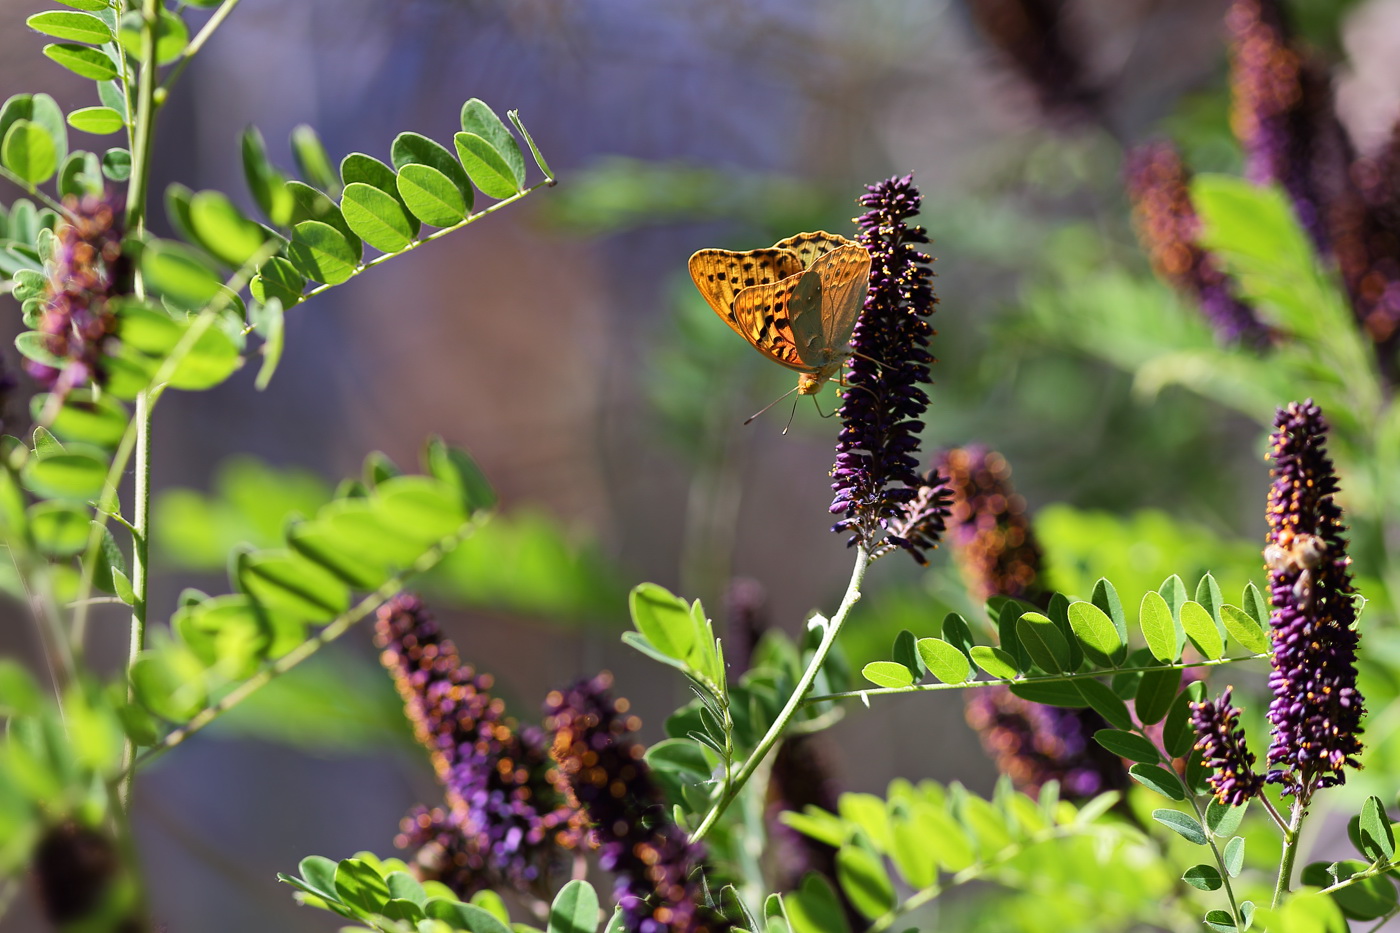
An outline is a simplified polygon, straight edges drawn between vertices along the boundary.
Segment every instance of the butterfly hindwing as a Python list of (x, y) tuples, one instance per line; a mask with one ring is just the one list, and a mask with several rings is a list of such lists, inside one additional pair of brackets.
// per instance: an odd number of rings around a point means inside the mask
[(871, 259), (867, 250), (857, 244), (850, 244), (826, 253), (813, 264), (812, 271), (818, 275), (822, 284), (822, 327), (825, 347), (843, 357), (866, 296), (871, 265)]
[(704, 298), (716, 313), (747, 339), (751, 339), (745, 329), (739, 326), (733, 312), (734, 298), (745, 288), (769, 285), (803, 271), (795, 255), (783, 250), (771, 248), (742, 252), (714, 249), (700, 250), (690, 257), (689, 268), (694, 282)]
[(776, 362), (802, 372), (812, 371), (812, 367), (804, 361), (794, 336), (794, 322), (812, 308), (814, 299), (819, 303), (820, 280), (810, 273), (801, 273), (775, 283), (747, 288), (740, 292), (734, 302), (735, 329), (757, 349)]

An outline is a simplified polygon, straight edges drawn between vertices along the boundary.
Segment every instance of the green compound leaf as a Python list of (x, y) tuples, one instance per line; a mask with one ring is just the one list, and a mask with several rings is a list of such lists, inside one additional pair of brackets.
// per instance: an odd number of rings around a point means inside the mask
[(1222, 887), (1223, 880), (1217, 868), (1209, 865), (1201, 864), (1188, 869), (1182, 876), (1182, 880), (1193, 887), (1205, 891), (1214, 891)]
[(1094, 603), (1080, 601), (1071, 604), (1067, 610), (1072, 629), (1088, 656), (1097, 664), (1104, 666), (1114, 664), (1124, 646), (1118, 630), (1110, 616)]
[(396, 137), (390, 149), (393, 167), (401, 173), (406, 166), (415, 165), (431, 167), (444, 176), (458, 192), (464, 205), (463, 214), (470, 213), (473, 199), (472, 186), (467, 174), (462, 165), (445, 147), (435, 141), (416, 133), (405, 132)]
[(81, 12), (57, 11), (46, 11), (29, 17), (26, 22), (31, 29), (54, 38), (93, 45), (100, 45), (114, 38), (112, 31), (104, 21), (97, 17)]
[[(378, 160), (363, 153), (350, 153), (342, 160), (340, 168), (342, 181), (345, 186), (358, 182), (374, 187), (397, 200), (407, 215), (408, 208), (398, 191), (397, 177), (393, 169)], [(415, 216), (408, 214), (412, 236), (416, 237), (420, 228), (420, 222)]]
[(1152, 812), (1153, 819), (1177, 833), (1188, 841), (1198, 845), (1207, 845), (1207, 836), (1205, 830), (1195, 818), (1176, 810), (1166, 809), (1157, 809)]
[(462, 132), (453, 136), (458, 157), (475, 186), (488, 196), (500, 200), (511, 197), (520, 190), (508, 163), (486, 140), (475, 134)]
[(217, 191), (207, 190), (192, 195), (188, 205), (188, 220), (196, 241), (212, 255), (232, 268), (239, 269), (265, 247), (270, 235), (265, 228), (244, 216), (225, 195)]
[(397, 253), (413, 243), (416, 230), (405, 209), (397, 197), (366, 183), (356, 182), (345, 186), (341, 207), (344, 218), (350, 229), (372, 247), (384, 253)]
[(43, 54), (64, 68), (82, 77), (97, 81), (103, 81), (113, 79), (119, 76), (119, 70), (108, 54), (98, 49), (70, 43), (57, 43), (43, 47)]
[(1069, 646), (1059, 629), (1050, 618), (1040, 613), (1032, 612), (1021, 615), (1016, 624), (1018, 638), (1034, 663), (1050, 674), (1067, 671), (1070, 659)]
[(125, 125), (121, 114), (111, 108), (103, 106), (93, 106), (74, 110), (68, 114), (67, 121), (74, 129), (96, 135), (106, 135), (116, 133), (123, 129)]
[(870, 919), (879, 917), (891, 910), (896, 904), (894, 887), (879, 857), (859, 845), (845, 845), (838, 851), (836, 859), (836, 870), (838, 882), (851, 903), (861, 914)]
[(1364, 803), (1360, 813), (1359, 827), (1359, 839), (1361, 852), (1374, 862), (1390, 861), (1394, 857), (1396, 849), (1395, 841), (1389, 818), (1386, 814), (1384, 805), (1378, 797), (1371, 796)]
[(1242, 647), (1256, 654), (1269, 652), (1269, 636), (1256, 620), (1253, 615), (1232, 605), (1221, 606), (1222, 621), (1230, 636)]
[(929, 637), (920, 639), (916, 643), (918, 652), (929, 672), (942, 683), (949, 684), (963, 683), (968, 680), (971, 673), (971, 666), (967, 656), (952, 644), (941, 639)]
[(1187, 601), (1181, 607), (1179, 615), (1182, 627), (1196, 649), (1208, 660), (1215, 660), (1222, 656), (1224, 651), (1224, 642), (1216, 623), (1210, 613), (1197, 602)]
[(1170, 799), (1179, 801), (1185, 799), (1186, 795), (1179, 778), (1175, 773), (1158, 765), (1139, 763), (1129, 767), (1129, 775), (1140, 784)]
[(342, 233), (328, 224), (317, 221), (303, 221), (294, 227), (292, 240), (287, 249), (288, 258), (299, 273), (309, 279), (334, 286), (348, 280), (353, 274), (358, 264), (355, 250)]
[(525, 176), (525, 163), (519, 144), (506, 126), (488, 105), (473, 97), (463, 105), (461, 116), (462, 129), (484, 139), (502, 158), (508, 167), (516, 189), (523, 187)]
[(1015, 678), (1019, 674), (1013, 657), (1002, 649), (992, 646), (978, 645), (971, 648), (971, 659), (982, 670), (993, 678), (1007, 680)]
[(558, 893), (550, 906), (547, 933), (595, 933), (599, 924), (599, 902), (596, 892), (586, 881), (575, 879), (566, 884)]
[(914, 681), (913, 675), (904, 664), (894, 661), (875, 661), (866, 664), (862, 671), (862, 675), (869, 681), (883, 688), (903, 688), (912, 685)]
[(56, 173), (59, 163), (59, 154), (53, 138), (45, 128), (27, 119), (16, 120), (8, 129), (0, 145), (0, 163), (30, 185), (42, 184)]
[(417, 164), (408, 164), (401, 169), (397, 177), (397, 190), (400, 197), (411, 213), (424, 223), (441, 228), (454, 226), (466, 218), (471, 204), (447, 175), (432, 166)]
[(1148, 646), (1153, 656), (1160, 661), (1171, 663), (1179, 657), (1181, 640), (1178, 635), (1178, 628), (1167, 601), (1156, 591), (1149, 591), (1144, 595), (1140, 608), (1139, 622)]
[(1137, 762), (1152, 763), (1160, 760), (1160, 754), (1150, 741), (1138, 734), (1121, 730), (1103, 729), (1094, 733), (1094, 739), (1102, 746), (1115, 755)]

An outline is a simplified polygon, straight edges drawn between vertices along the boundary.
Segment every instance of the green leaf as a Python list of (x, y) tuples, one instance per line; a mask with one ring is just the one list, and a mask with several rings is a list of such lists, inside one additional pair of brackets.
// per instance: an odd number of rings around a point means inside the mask
[(178, 647), (172, 647), (164, 650), (149, 650), (142, 653), (134, 663), (131, 670), (131, 685), (137, 699), (145, 709), (171, 722), (182, 723), (187, 721), (204, 707), (207, 701), (205, 682), (205, 666), (192, 651)]
[(1040, 613), (1030, 612), (1022, 615), (1017, 622), (1017, 632), (1019, 639), (1034, 663), (1049, 673), (1059, 673), (1068, 670), (1070, 655), (1069, 646), (1058, 628), (1050, 618)]
[(1066, 708), (1082, 708), (1088, 705), (1082, 694), (1073, 682), (1053, 680), (1039, 681), (1019, 682), (1010, 686), (1010, 691), (1017, 696), (1035, 703)]
[(1161, 721), (1167, 714), (1181, 686), (1181, 671), (1174, 669), (1155, 669), (1144, 672), (1135, 697), (1134, 706), (1142, 725), (1152, 725)]
[(1133, 726), (1133, 720), (1124, 701), (1115, 694), (1107, 685), (1092, 679), (1076, 679), (1072, 683), (1086, 702), (1111, 725), (1120, 730), (1130, 730)]
[(1165, 599), (1158, 592), (1148, 591), (1144, 595), (1140, 608), (1139, 622), (1148, 646), (1153, 656), (1162, 662), (1173, 662), (1179, 657), (1181, 640), (1178, 634), (1177, 624)]
[(344, 859), (338, 863), (334, 877), (335, 892), (344, 903), (367, 914), (378, 913), (389, 898), (389, 892), (385, 880), (374, 867), (359, 859)]
[(978, 645), (971, 648), (972, 661), (982, 670), (995, 679), (1009, 680), (1015, 678), (1019, 672), (1016, 667), (1014, 658), (998, 647)]
[(1168, 605), (1174, 618), (1178, 616), (1181, 606), (1187, 601), (1188, 595), (1184, 583), (1179, 575), (1173, 574), (1162, 583), (1158, 590)]
[[(1374, 920), (1388, 913), (1397, 904), (1397, 895), (1394, 881), (1387, 875), (1381, 874), (1367, 878), (1332, 893), (1332, 897), (1347, 915), (1362, 920)], [(1354, 860), (1342, 860), (1335, 863), (1337, 881), (1346, 880), (1368, 868), (1367, 864)], [(1303, 880), (1309, 884), (1328, 883), (1326, 871), (1318, 872), (1319, 865), (1315, 863), (1304, 869)]]
[(1095, 584), (1092, 592), (1090, 601), (1110, 618), (1118, 634), (1120, 643), (1125, 647), (1128, 641), (1127, 621), (1125, 612), (1116, 589), (1110, 581), (1101, 577)]
[(169, 240), (154, 240), (146, 245), (141, 254), (140, 263), (143, 276), (148, 286), (170, 302), (183, 309), (196, 311), (205, 308), (223, 288), (221, 279), (215, 270), (200, 254), (189, 248)]
[(56, 173), (59, 162), (59, 154), (53, 138), (46, 129), (25, 118), (14, 122), (8, 129), (0, 146), (0, 163), (30, 185), (42, 184)]
[(93, 45), (100, 45), (114, 38), (112, 31), (100, 18), (81, 12), (55, 11), (46, 11), (29, 17), (26, 22), (31, 29), (54, 38)]
[(266, 155), (266, 147), (260, 132), (254, 127), (248, 127), (241, 136), (241, 150), (245, 179), (259, 207), (267, 218), (276, 226), (283, 227), (290, 225), (295, 203), (292, 193), (287, 189), (285, 176), (272, 166)]
[(56, 184), (59, 194), (64, 197), (70, 196), (79, 198), (89, 194), (100, 194), (102, 187), (100, 162), (94, 153), (79, 150), (70, 152), (60, 164)]
[(273, 377), (283, 352), (285, 339), (285, 321), (282, 302), (275, 296), (265, 302), (253, 305), (251, 312), (254, 326), (263, 337), (264, 341), (262, 348), (263, 360), (255, 381), (255, 387), (260, 391), (265, 390)]
[(101, 493), (104, 486), (107, 469), (105, 461), (98, 456), (71, 450), (40, 459), (34, 458), (26, 462), (21, 473), (21, 481), (24, 487), (35, 494), (45, 498), (84, 501), (95, 498)]
[(516, 191), (523, 187), (525, 176), (525, 163), (519, 144), (506, 126), (488, 105), (473, 97), (462, 106), (461, 125), (465, 132), (474, 134), (486, 141), (507, 165)]
[(345, 584), (324, 568), (288, 550), (265, 550), (240, 556), (236, 563), (235, 577), (237, 585), (260, 605), (287, 613), (309, 621), (329, 621), (345, 611), (349, 602), (349, 591)]
[[(124, 434), (128, 423), (127, 411), (122, 404), (107, 393), (97, 397), (91, 389), (76, 389), (70, 391), (51, 424), (52, 432), (65, 440), (89, 443), (105, 447), (115, 446)], [(39, 416), (49, 405), (52, 397), (46, 393), (31, 398), (31, 415), (38, 424)]]
[(444, 898), (434, 898), (428, 900), (424, 906), (425, 913), (431, 918), (447, 921), (454, 929), (469, 931), (473, 933), (511, 933), (510, 929), (488, 911), (474, 904), (466, 904)]
[(90, 511), (85, 507), (62, 501), (47, 501), (37, 503), (29, 509), (29, 521), (36, 544), (40, 552), (51, 557), (67, 557), (81, 552), (86, 545), (90, 521)]
[(420, 222), (416, 217), (408, 213), (408, 208), (398, 190), (397, 177), (393, 169), (378, 160), (363, 153), (350, 153), (342, 160), (340, 168), (341, 176), (345, 186), (358, 182), (369, 185), (393, 197), (400, 205), (408, 217), (411, 228), (411, 235), (416, 237), (420, 228)]
[(170, 377), (168, 384), (174, 388), (192, 391), (204, 390), (220, 384), (241, 367), (242, 359), (238, 347), (226, 332), (214, 325), (206, 328), (186, 354)]
[(862, 915), (872, 920), (893, 909), (896, 903), (894, 887), (880, 859), (865, 848), (855, 845), (845, 845), (839, 850), (836, 857), (836, 873), (839, 884), (851, 903)]
[(953, 644), (938, 638), (927, 637), (917, 640), (916, 645), (920, 656), (931, 674), (942, 683), (949, 684), (963, 683), (968, 680), (971, 673), (971, 667), (967, 656)]
[(1196, 819), (1180, 811), (1168, 809), (1156, 809), (1151, 813), (1154, 820), (1171, 829), (1193, 844), (1202, 845), (1207, 845), (1207, 837), (1204, 829)]
[(970, 626), (962, 616), (956, 613), (948, 613), (944, 618), (941, 630), (943, 639), (954, 646), (970, 660), (970, 651), (975, 642)]
[(122, 148), (111, 148), (104, 153), (102, 159), (102, 172), (108, 179), (120, 183), (125, 182), (130, 178), (131, 168), (131, 157), (129, 152)]
[(882, 688), (903, 688), (912, 685), (914, 681), (913, 676), (906, 666), (898, 662), (892, 661), (876, 661), (866, 664), (862, 671), (862, 675), (871, 682)]
[(1094, 733), (1094, 739), (1103, 747), (1114, 754), (1135, 762), (1154, 763), (1160, 760), (1161, 756), (1150, 741), (1138, 734), (1122, 730), (1102, 729)]
[(444, 444), (441, 439), (436, 437), (430, 439), (425, 449), (424, 458), (425, 466), (431, 474), (454, 488), (468, 512), (495, 507), (497, 497), (479, 466), (462, 450)]
[(1222, 621), (1228, 633), (1242, 648), (1257, 654), (1266, 653), (1270, 650), (1269, 636), (1251, 614), (1232, 605), (1221, 606)]
[(1207, 807), (1205, 822), (1207, 827), (1217, 836), (1225, 837), (1232, 835), (1239, 826), (1248, 808), (1247, 804), (1237, 807), (1225, 805), (1212, 798)]
[(508, 118), (525, 140), (536, 163), (552, 184), (556, 177), (548, 165), (532, 137), (521, 121), (517, 110), (512, 110), (507, 113)]
[(914, 819), (895, 816), (891, 822), (890, 856), (908, 884), (915, 889), (930, 887), (937, 879), (937, 865), (932, 852)]
[(352, 246), (342, 233), (329, 224), (316, 221), (303, 221), (294, 227), (292, 240), (287, 249), (288, 257), (297, 271), (309, 279), (331, 285), (340, 284), (351, 277), (359, 263)]
[(250, 283), (250, 291), (258, 302), (267, 303), (274, 299), (279, 300), (284, 310), (302, 302), (306, 280), (289, 261), (281, 257), (272, 257), (260, 267), (258, 275), (254, 277)]
[(435, 141), (416, 133), (407, 132), (397, 135), (391, 147), (391, 160), (394, 167), (401, 175), (405, 166), (416, 165), (431, 167), (448, 179), (452, 186), (456, 188), (465, 206), (463, 214), (470, 211), (473, 199), (471, 183), (464, 168), (445, 147)]
[(465, 219), (470, 208), (470, 204), (448, 176), (432, 166), (416, 164), (408, 164), (401, 168), (397, 177), (397, 190), (400, 197), (411, 213), (423, 222), (436, 227), (445, 228), (456, 225)]
[(1384, 805), (1378, 797), (1371, 796), (1364, 803), (1360, 812), (1359, 832), (1361, 852), (1374, 862), (1390, 861), (1394, 857), (1396, 849), (1394, 835)]
[(1220, 623), (1220, 607), (1224, 604), (1223, 595), (1217, 582), (1212, 574), (1208, 572), (1199, 580), (1194, 600), (1199, 603), (1208, 611), (1218, 624)]
[(1238, 929), (1232, 915), (1227, 911), (1220, 909), (1215, 909), (1207, 912), (1203, 918), (1203, 924), (1215, 933), (1238, 933)]
[(0, 658), (0, 717), (37, 716), (41, 713), (44, 703), (43, 695), (33, 676), (17, 661), (7, 658)]
[(1204, 695), (1205, 687), (1202, 682), (1197, 681), (1189, 684), (1177, 695), (1166, 716), (1163, 728), (1163, 745), (1168, 754), (1174, 758), (1184, 757), (1192, 748), (1197, 737), (1190, 720), (1190, 702), (1200, 702)]
[[(155, 56), (158, 64), (163, 65), (170, 63), (181, 57), (189, 41), (188, 30), (182, 18), (161, 6), (158, 11), (155, 29)], [(120, 22), (117, 38), (127, 56), (136, 61), (141, 61), (143, 22), (140, 12), (134, 10), (123, 15)]]
[(634, 625), (651, 645), (668, 657), (683, 662), (694, 647), (695, 635), (687, 603), (656, 584), (644, 583), (634, 588), (629, 597), (629, 605)]
[(116, 133), (123, 129), (125, 125), (121, 115), (113, 109), (103, 106), (92, 106), (74, 110), (68, 114), (67, 119), (70, 126), (80, 131), (98, 135), (104, 135)]
[(1222, 887), (1223, 881), (1218, 869), (1211, 865), (1200, 864), (1189, 869), (1182, 875), (1182, 880), (1192, 887), (1205, 891), (1215, 891)]
[(293, 157), (299, 172), (308, 183), (327, 192), (332, 198), (340, 196), (342, 186), (328, 155), (314, 128), (306, 124), (301, 124), (293, 128), (290, 139)]
[(1179, 777), (1173, 772), (1155, 764), (1136, 763), (1128, 769), (1130, 777), (1144, 786), (1170, 799), (1180, 801), (1187, 797)]
[(111, 9), (111, 4), (105, 0), (58, 0), (61, 4), (75, 9), (92, 12), (105, 11)]
[(596, 892), (586, 881), (576, 879), (567, 883), (558, 893), (550, 906), (547, 933), (595, 933), (599, 924), (599, 902)]
[(912, 632), (907, 629), (903, 629), (896, 636), (891, 657), (909, 669), (914, 682), (919, 682), (928, 673), (920, 658), (916, 644), (916, 638)]
[(1109, 615), (1092, 603), (1080, 601), (1071, 604), (1068, 609), (1069, 620), (1074, 633), (1093, 662), (1100, 665), (1112, 664), (1124, 646), (1118, 631)]
[(1227, 873), (1232, 877), (1237, 877), (1243, 869), (1244, 863), (1244, 856), (1246, 840), (1241, 836), (1235, 836), (1228, 841), (1223, 850), (1223, 860)]
[(109, 80), (119, 76), (119, 70), (108, 54), (95, 48), (67, 43), (49, 44), (43, 48), (43, 54), (64, 68), (82, 77), (97, 81)]
[(372, 247), (385, 253), (399, 252), (413, 243), (416, 230), (398, 198), (366, 183), (356, 182), (345, 186), (341, 208), (345, 221), (353, 231)]
[(1222, 656), (1224, 649), (1224, 642), (1214, 619), (1208, 611), (1197, 602), (1189, 601), (1182, 605), (1180, 612), (1180, 619), (1182, 627), (1194, 646), (1206, 659), (1215, 660)]
[(1242, 597), (1242, 606), (1244, 610), (1257, 624), (1261, 628), (1266, 628), (1270, 617), (1270, 612), (1267, 602), (1252, 581), (1245, 586)]
[(520, 191), (510, 166), (488, 141), (473, 133), (462, 132), (455, 135), (454, 141), (458, 157), (475, 186), (488, 196), (500, 200), (511, 197)]
[(227, 197), (216, 190), (199, 191), (191, 197), (188, 209), (188, 220), (198, 243), (218, 259), (234, 269), (239, 269), (261, 250), (269, 238), (269, 233), (264, 227), (244, 216)]

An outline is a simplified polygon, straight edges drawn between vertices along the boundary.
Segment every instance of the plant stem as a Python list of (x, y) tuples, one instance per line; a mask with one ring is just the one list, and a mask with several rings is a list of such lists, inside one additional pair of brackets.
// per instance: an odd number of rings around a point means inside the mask
[(1299, 832), (1302, 820), (1306, 812), (1300, 800), (1295, 800), (1292, 810), (1290, 825), (1285, 829), (1281, 861), (1275, 890), (1271, 905), (1275, 910), (1279, 907), (1284, 896), (1289, 892), (1292, 872), (1298, 849)]
[(860, 588), (870, 563), (870, 555), (861, 544), (857, 549), (856, 561), (845, 596), (835, 615), (825, 623), (823, 636), (808, 666), (783, 709), (735, 777), (723, 787), (720, 796), (692, 836), (692, 840), (697, 841), (703, 838), (759, 767), (768, 753), (783, 735), (801, 703), (812, 686), (852, 608), (861, 596)]
[(143, 230), (150, 179), (150, 162), (153, 145), (155, 108), (156, 72), (155, 54), (157, 25), (160, 6), (159, 0), (142, 0), (142, 29), (140, 39), (140, 60), (137, 81), (137, 95), (131, 158), (131, 175), (127, 195), (126, 227), (129, 232), (139, 233)]
[(203, 46), (238, 4), (240, 0), (225, 0), (181, 53), (180, 58), (161, 86), (166, 91), (177, 81), (192, 58), (201, 50)]

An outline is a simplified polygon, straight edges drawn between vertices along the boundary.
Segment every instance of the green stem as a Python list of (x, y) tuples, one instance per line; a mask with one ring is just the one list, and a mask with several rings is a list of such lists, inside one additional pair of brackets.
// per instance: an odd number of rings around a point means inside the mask
[(155, 50), (156, 46), (156, 31), (160, 6), (159, 0), (142, 0), (142, 27), (140, 39), (140, 61), (137, 79), (137, 95), (131, 158), (131, 176), (127, 196), (126, 225), (128, 232), (140, 234), (143, 230), (150, 179), (150, 163), (153, 146), (154, 131), (156, 76)]
[(952, 683), (918, 684), (905, 687), (876, 687), (808, 697), (801, 704), (806, 705), (845, 699), (865, 699), (870, 696), (903, 694), (977, 688), (998, 685), (1014, 686), (1041, 683), (1054, 683), (1099, 678), (1109, 674), (1118, 675), (1160, 670), (1184, 670), (1192, 668), (1221, 666), (1245, 661), (1267, 659), (1269, 654), (1257, 654), (1248, 656), (1232, 657), (1165, 665), (1148, 665), (1133, 667), (1119, 667), (1086, 671), (1011, 678), (1000, 678)]
[(185, 48), (174, 68), (162, 83), (161, 88), (167, 91), (179, 78), (189, 63), (241, 0), (225, 0)]
[(1285, 895), (1289, 892), (1294, 864), (1297, 856), (1300, 826), (1306, 812), (1300, 801), (1295, 801), (1293, 805), (1290, 824), (1285, 831), (1279, 872), (1271, 905), (1275, 910), (1279, 907)]
[[(149, 585), (149, 535), (150, 505), (152, 401), (149, 389), (137, 395), (134, 416), (137, 427), (135, 450), (135, 463), (132, 571), (131, 580), (133, 599), (127, 665), (130, 670), (146, 647), (147, 601)], [(130, 767), (135, 755), (134, 741), (128, 736), (123, 748), (122, 764), (125, 775), (119, 790), (119, 798), (124, 808), (129, 806), (134, 771)], [(128, 702), (135, 702), (134, 688), (128, 683)]]
[(0, 166), (0, 176), (10, 181), (21, 188), (27, 193), (67, 219), (72, 220), (73, 214), (62, 204), (37, 187), (3, 166)]
[[(1234, 891), (1230, 879), (1230, 875), (1223, 856), (1207, 823), (1206, 816), (1195, 795), (1190, 793), (1188, 788), (1188, 799), (1197, 817), (1199, 824), (1204, 828), (1207, 841), (1217, 865), (1226, 895), (1229, 902), (1231, 915), (1235, 922), (1237, 928), (1242, 928), (1242, 919)], [(1166, 766), (1171, 767), (1169, 758)]]
[(869, 554), (863, 545), (857, 547), (856, 562), (843, 600), (835, 615), (825, 623), (822, 638), (806, 670), (777, 718), (734, 778), (725, 784), (719, 797), (691, 837), (695, 842), (703, 838), (757, 770), (768, 753), (783, 735), (806, 695), (812, 686), (852, 608), (861, 596), (860, 588), (870, 562)]

